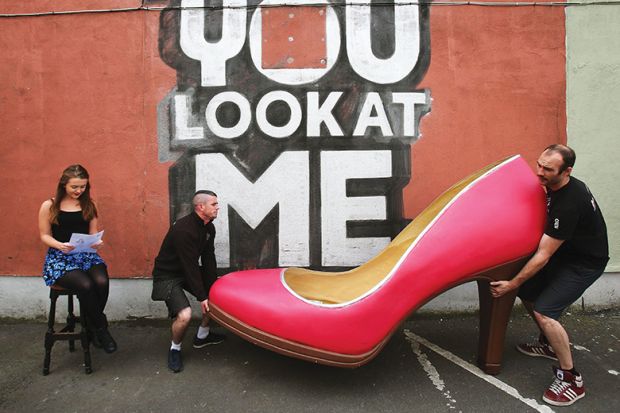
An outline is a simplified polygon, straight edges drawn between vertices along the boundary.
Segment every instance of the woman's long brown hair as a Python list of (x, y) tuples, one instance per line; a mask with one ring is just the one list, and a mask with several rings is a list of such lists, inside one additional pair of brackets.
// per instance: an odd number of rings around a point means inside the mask
[(80, 195), (79, 200), (82, 213), (84, 220), (89, 221), (98, 216), (96, 207), (90, 196), (90, 184), (89, 175), (86, 169), (82, 165), (76, 164), (68, 167), (64, 170), (58, 184), (55, 197), (50, 208), (50, 223), (58, 225), (58, 217), (60, 210), (60, 204), (66, 193), (66, 186), (69, 180), (73, 178), (86, 179), (87, 183), (84, 192)]

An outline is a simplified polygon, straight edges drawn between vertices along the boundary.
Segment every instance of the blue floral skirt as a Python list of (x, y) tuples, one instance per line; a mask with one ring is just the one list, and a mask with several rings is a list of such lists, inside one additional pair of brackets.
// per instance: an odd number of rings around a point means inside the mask
[(88, 271), (93, 265), (101, 264), (105, 264), (104, 260), (96, 253), (88, 253), (64, 254), (59, 249), (49, 248), (45, 258), (43, 269), (43, 278), (47, 286), (51, 286), (67, 272), (74, 270)]

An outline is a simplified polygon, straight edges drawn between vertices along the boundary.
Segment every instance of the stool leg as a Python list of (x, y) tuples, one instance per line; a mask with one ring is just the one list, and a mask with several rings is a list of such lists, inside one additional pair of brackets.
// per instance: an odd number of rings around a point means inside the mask
[[(73, 298), (73, 294), (68, 294), (67, 298), (68, 302), (68, 313), (66, 321), (67, 325), (67, 332), (75, 332), (76, 318), (74, 314)], [(75, 340), (69, 340), (69, 351), (74, 353), (75, 349)]]
[(45, 355), (43, 369), (43, 375), (49, 375), (49, 370), (51, 358), (51, 353), (52, 347), (54, 343), (54, 331), (55, 315), (56, 303), (58, 296), (55, 290), (50, 290), (50, 309), (48, 319), (48, 327), (47, 331), (45, 335), (44, 345), (45, 349)]
[(92, 373), (92, 369), (90, 352), (89, 347), (90, 343), (87, 332), (86, 325), (86, 314), (83, 307), (80, 301), (80, 316), (79, 318), (81, 327), (80, 336), (81, 345), (84, 353), (84, 361), (85, 373), (88, 374)]

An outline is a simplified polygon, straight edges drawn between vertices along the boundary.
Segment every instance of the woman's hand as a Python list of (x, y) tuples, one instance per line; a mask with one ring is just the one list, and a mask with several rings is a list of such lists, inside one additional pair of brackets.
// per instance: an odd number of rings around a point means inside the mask
[(57, 249), (61, 251), (62, 253), (67, 254), (72, 251), (75, 247), (72, 245), (68, 243), (59, 243)]

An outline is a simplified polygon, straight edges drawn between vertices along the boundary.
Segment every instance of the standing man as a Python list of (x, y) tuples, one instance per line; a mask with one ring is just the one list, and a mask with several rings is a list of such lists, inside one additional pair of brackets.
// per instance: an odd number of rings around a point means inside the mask
[(190, 292), (200, 303), (202, 314), (202, 322), (193, 341), (194, 348), (201, 348), (207, 345), (221, 343), (225, 337), (209, 331), (208, 300), (209, 289), (216, 279), (216, 263), (214, 249), (215, 228), (212, 222), (217, 216), (219, 208), (217, 196), (213, 191), (199, 190), (194, 195), (192, 202), (194, 209), (192, 213), (177, 220), (170, 228), (163, 241), (154, 265), (152, 299), (166, 302), (172, 323), (172, 341), (168, 356), (168, 368), (176, 373), (183, 369), (181, 354), (181, 344), (190, 321), (192, 313), (189, 301), (183, 290)]
[(541, 184), (546, 187), (548, 216), (545, 230), (536, 252), (516, 276), (511, 281), (497, 281), (491, 283), (493, 297), (499, 297), (519, 287), (518, 295), (540, 329), (539, 342), (518, 345), (516, 349), (527, 355), (558, 360), (560, 367), (553, 367), (556, 378), (543, 395), (543, 401), (556, 406), (567, 406), (586, 395), (582, 377), (574, 367), (567, 333), (558, 320), (563, 311), (580, 297), (584, 292), (603, 272), (609, 258), (606, 225), (598, 205), (586, 185), (570, 175), (576, 158), (573, 149), (563, 145), (555, 144), (546, 148), (537, 161), (537, 174)]

